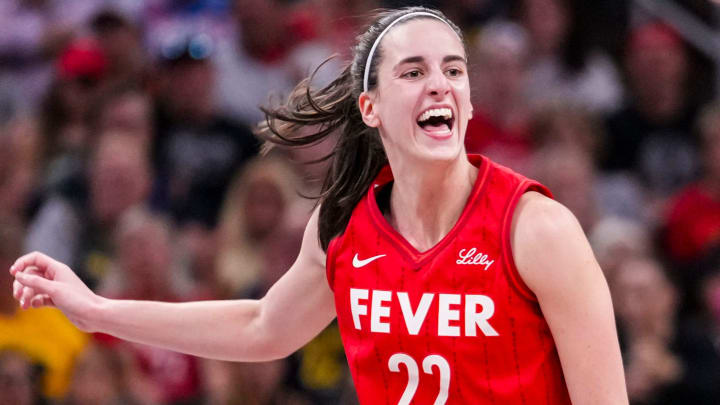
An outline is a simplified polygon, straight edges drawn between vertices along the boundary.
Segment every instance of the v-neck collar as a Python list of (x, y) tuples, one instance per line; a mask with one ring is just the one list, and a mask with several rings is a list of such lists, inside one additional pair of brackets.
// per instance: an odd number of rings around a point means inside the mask
[(376, 195), (376, 190), (391, 181), (393, 177), (389, 166), (384, 167), (369, 189), (366, 198), (370, 216), (383, 237), (387, 238), (396, 249), (416, 268), (421, 267), (447, 246), (461, 229), (473, 211), (474, 206), (482, 193), (489, 171), (489, 163), (483, 155), (468, 155), (470, 162), (479, 169), (473, 188), (460, 216), (449, 232), (437, 243), (426, 251), (420, 251), (414, 246), (394, 228), (390, 225), (378, 207)]

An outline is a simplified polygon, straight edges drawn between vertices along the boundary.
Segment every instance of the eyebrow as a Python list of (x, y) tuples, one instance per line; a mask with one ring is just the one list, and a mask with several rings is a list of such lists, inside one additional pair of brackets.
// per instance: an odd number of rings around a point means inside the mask
[[(412, 56), (403, 59), (395, 65), (396, 68), (401, 65), (411, 63), (417, 63), (424, 62), (425, 60), (424, 56)], [(443, 63), (446, 63), (454, 61), (461, 61), (467, 64), (466, 58), (462, 56), (458, 55), (448, 55), (443, 58)]]

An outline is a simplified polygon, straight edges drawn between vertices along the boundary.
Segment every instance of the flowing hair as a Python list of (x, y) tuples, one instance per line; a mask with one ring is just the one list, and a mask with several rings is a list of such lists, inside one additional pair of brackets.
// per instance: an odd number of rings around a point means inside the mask
[[(322, 249), (326, 250), (331, 240), (342, 233), (347, 225), (353, 210), (379, 172), (388, 162), (378, 130), (365, 125), (356, 102), (363, 90), (363, 78), (367, 58), (371, 48), (378, 37), (393, 21), (406, 14), (418, 12), (432, 13), (452, 27), (462, 41), (461, 30), (439, 11), (422, 7), (408, 7), (397, 10), (379, 10), (372, 15), (372, 22), (366, 30), (357, 37), (352, 59), (337, 78), (321, 89), (312, 89), (311, 82), (321, 65), (308, 77), (297, 85), (283, 104), (275, 107), (260, 107), (267, 118), (256, 128), (256, 134), (265, 141), (265, 151), (276, 145), (286, 147), (308, 147), (319, 143), (339, 130), (340, 134), (333, 150), (325, 156), (311, 163), (332, 160), (317, 200), (320, 205), (318, 235)], [(378, 46), (369, 68), (368, 91), (375, 89), (378, 81), (377, 68), (382, 58), (382, 47)], [(434, 17), (419, 15), (406, 18), (395, 26), (411, 20)], [(306, 125), (316, 129), (307, 135), (298, 130)]]

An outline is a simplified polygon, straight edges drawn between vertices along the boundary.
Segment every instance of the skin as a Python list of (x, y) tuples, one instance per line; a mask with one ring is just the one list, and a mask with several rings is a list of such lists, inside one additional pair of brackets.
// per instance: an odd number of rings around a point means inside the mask
[[(395, 177), (391, 199), (390, 223), (412, 244), (422, 251), (429, 249), (447, 234), (460, 216), (477, 176), (477, 169), (468, 161), (464, 147), (464, 134), (472, 112), (469, 83), (464, 49), (456, 33), (441, 21), (422, 19), (402, 24), (392, 29), (382, 41), (383, 59), (379, 67), (379, 84), (377, 89), (361, 95), (358, 104), (367, 125), (378, 128)], [(430, 135), (417, 124), (417, 119), (427, 108), (445, 106), (452, 110), (455, 121), (449, 137), (438, 139)], [(459, 198), (445, 198), (454, 194)]]
[[(465, 129), (471, 113), (470, 94), (462, 45), (456, 34), (440, 21), (419, 18), (397, 26), (383, 39), (378, 88), (359, 96), (358, 104), (366, 124), (378, 128), (395, 176), (391, 200), (390, 222), (405, 238), (421, 251), (433, 246), (451, 229), (461, 213), (477, 174), (477, 169), (468, 162), (463, 145)], [(68, 267), (40, 253), (34, 253), (21, 257), (10, 270), (15, 277), (14, 294), (24, 307), (47, 305), (57, 305), (81, 329), (109, 333), (124, 339), (160, 346), (195, 355), (226, 360), (255, 361), (268, 360), (286, 356), (298, 349), (323, 329), (335, 316), (333, 295), (325, 279), (325, 255), (317, 243), (317, 210), (308, 223), (298, 259), (263, 299), (182, 303), (108, 300), (93, 294)], [(512, 238), (513, 254), (523, 279), (536, 294), (555, 339), (573, 404), (628, 404), (623, 372), (608, 287), (583, 232), (572, 214), (561, 205), (537, 193), (528, 193), (521, 198), (513, 219)], [(455, 122), (450, 134), (438, 140), (418, 126), (415, 120), (427, 107), (443, 103), (453, 110)], [(422, 61), (397, 65), (401, 60), (421, 55)], [(192, 334), (176, 333), (191, 328)]]
[(573, 404), (628, 404), (625, 380), (610, 294), (606, 281), (579, 223), (572, 213), (564, 206), (538, 193), (528, 192), (521, 198), (513, 218), (511, 236), (513, 255), (520, 275), (537, 297), (543, 313), (553, 335), (570, 395)]

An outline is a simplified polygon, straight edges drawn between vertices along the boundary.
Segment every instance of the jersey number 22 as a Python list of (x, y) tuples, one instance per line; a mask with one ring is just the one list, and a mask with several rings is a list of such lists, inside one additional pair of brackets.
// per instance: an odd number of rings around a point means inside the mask
[[(390, 371), (395, 372), (400, 372), (399, 365), (404, 364), (408, 373), (408, 383), (397, 405), (410, 405), (419, 383), (419, 370), (417, 362), (407, 354), (401, 353), (396, 353), (390, 357), (388, 364)], [(423, 359), (422, 363), (423, 371), (427, 374), (433, 374), (433, 366), (438, 368), (440, 376), (440, 389), (433, 405), (443, 405), (447, 402), (450, 382), (450, 367), (448, 362), (441, 355), (429, 355)]]

